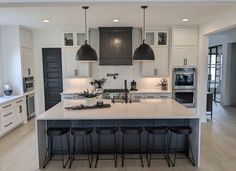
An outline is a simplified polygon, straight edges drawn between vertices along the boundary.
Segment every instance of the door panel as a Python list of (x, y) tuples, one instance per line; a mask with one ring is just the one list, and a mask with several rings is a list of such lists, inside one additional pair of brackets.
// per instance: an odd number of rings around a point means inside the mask
[(60, 93), (63, 91), (62, 74), (62, 65), (61, 52), (61, 48), (44, 48), (42, 49), (43, 53), (43, 61), (44, 77), (45, 105), (45, 110), (47, 110), (49, 109), (61, 101)]

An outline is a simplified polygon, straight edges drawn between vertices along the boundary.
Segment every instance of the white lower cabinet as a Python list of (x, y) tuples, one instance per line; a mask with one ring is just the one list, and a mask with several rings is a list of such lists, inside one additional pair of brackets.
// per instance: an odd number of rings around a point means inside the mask
[(161, 99), (172, 98), (172, 97), (171, 93), (141, 93), (143, 94), (139, 93), (135, 93), (131, 94), (131, 99)]
[(18, 99), (17, 99), (7, 103), (0, 106), (0, 137), (4, 135), (13, 129), (17, 126), (21, 124), (25, 121), (27, 115), (26, 110), (26, 105), (25, 98), (23, 97)]

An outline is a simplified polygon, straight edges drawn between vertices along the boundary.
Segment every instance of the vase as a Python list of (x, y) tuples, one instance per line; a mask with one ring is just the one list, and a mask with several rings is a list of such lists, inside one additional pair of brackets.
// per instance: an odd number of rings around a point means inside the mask
[(85, 105), (90, 107), (95, 105), (96, 103), (96, 98), (94, 97), (92, 98), (85, 98)]
[(161, 90), (167, 90), (168, 88), (168, 86), (166, 85), (162, 85), (161, 88)]

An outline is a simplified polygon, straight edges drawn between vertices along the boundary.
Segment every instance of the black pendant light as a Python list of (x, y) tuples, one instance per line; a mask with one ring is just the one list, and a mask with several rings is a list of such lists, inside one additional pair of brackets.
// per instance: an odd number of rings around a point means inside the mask
[(87, 21), (86, 10), (90, 7), (86, 6), (82, 6), (82, 7), (85, 11), (85, 29), (86, 37), (85, 44), (81, 46), (79, 50), (77, 52), (76, 56), (76, 60), (87, 62), (97, 61), (97, 54), (95, 50), (87, 43), (88, 38), (87, 27)]
[(145, 9), (149, 7), (147, 6), (141, 6), (141, 7), (143, 10), (144, 11), (143, 16), (143, 26), (142, 37), (143, 41), (141, 45), (136, 49), (133, 56), (133, 60), (145, 61), (148, 60), (155, 60), (155, 56), (153, 51), (151, 47), (149, 46), (151, 45), (146, 44), (145, 41)]

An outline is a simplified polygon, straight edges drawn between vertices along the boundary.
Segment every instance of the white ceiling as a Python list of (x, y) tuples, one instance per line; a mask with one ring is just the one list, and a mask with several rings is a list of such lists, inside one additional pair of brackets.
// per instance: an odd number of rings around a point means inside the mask
[[(8, 0), (8, 2), (19, 2), (16, 4), (0, 4), (0, 25), (21, 25), (34, 28), (45, 28), (80, 29), (84, 28), (84, 12), (81, 7), (83, 3), (34, 3), (36, 4), (28, 3), (18, 3), (21, 1), (29, 2), (29, 0)], [(147, 12), (147, 29), (150, 29), (161, 26), (182, 25), (182, 24), (197, 25), (206, 22), (212, 18), (216, 17), (218, 14), (223, 13), (229, 10), (236, 10), (236, 3), (231, 2), (223, 3), (210, 2), (206, 3), (200, 2), (184, 3), (170, 2), (166, 3), (160, 2), (150, 2), (148, 3), (144, 3), (149, 5)], [(111, 0), (108, 2), (94, 2), (97, 0), (91, 0), (89, 4), (90, 8), (88, 11), (88, 23), (89, 27), (110, 26), (127, 26), (140, 27), (142, 24), (142, 11), (139, 5), (143, 5), (142, 1), (136, 2), (125, 3), (119, 2), (111, 3)], [(180, 20), (183, 18), (189, 18), (190, 22), (184, 23)], [(43, 18), (51, 20), (51, 23), (42, 23)], [(113, 23), (112, 20), (117, 17), (120, 21), (119, 23)], [(6, 3), (7, 0), (0, 0), (1, 3)], [(34, 0), (39, 2), (44, 0)], [(56, 0), (49, 0), (52, 2)], [(102, 0), (107, 1), (109, 0)]]

